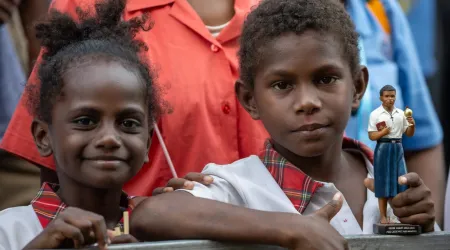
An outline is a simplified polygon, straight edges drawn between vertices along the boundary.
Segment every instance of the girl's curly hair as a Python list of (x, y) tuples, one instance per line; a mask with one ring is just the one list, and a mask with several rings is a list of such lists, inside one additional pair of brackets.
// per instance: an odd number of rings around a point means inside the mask
[(158, 92), (154, 84), (155, 78), (151, 68), (144, 58), (140, 56), (142, 51), (149, 50), (144, 42), (135, 38), (139, 30), (149, 30), (152, 24), (145, 15), (126, 21), (122, 20), (122, 14), (125, 8), (126, 0), (102, 0), (95, 4), (95, 14), (77, 7), (76, 18), (55, 9), (50, 10), (46, 20), (36, 25), (36, 37), (40, 39), (43, 50), (42, 58), (38, 70), (38, 77), (40, 84), (29, 84), (27, 88), (28, 96), (27, 105), (31, 113), (37, 118), (51, 124), (52, 109), (64, 85), (63, 77), (67, 71), (81, 64), (98, 60), (116, 61), (125, 67), (138, 73), (146, 87), (149, 118), (156, 120), (161, 111)]

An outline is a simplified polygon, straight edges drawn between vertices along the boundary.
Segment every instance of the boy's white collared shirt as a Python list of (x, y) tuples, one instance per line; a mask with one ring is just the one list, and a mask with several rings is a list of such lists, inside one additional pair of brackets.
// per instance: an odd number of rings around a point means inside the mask
[(394, 107), (394, 108), (391, 114), (383, 108), (382, 104), (381, 106), (371, 112), (369, 122), (368, 132), (374, 132), (378, 131), (376, 125), (376, 124), (384, 121), (386, 124), (386, 126), (392, 128), (389, 134), (382, 138), (402, 138), (403, 134), (407, 129), (409, 124), (407, 120), (403, 110)]
[[(229, 165), (224, 165), (208, 164), (201, 173), (213, 175), (214, 181), (209, 187), (196, 182), (193, 190), (178, 190), (188, 192), (197, 197), (205, 198), (245, 207), (252, 209), (265, 211), (278, 212), (299, 213), (288, 198), (261, 161), (257, 156), (250, 156), (250, 157), (239, 160)], [(340, 211), (330, 222), (333, 227), (343, 235), (368, 234), (373, 234), (373, 224), (378, 223), (380, 218), (377, 199), (372, 191), (367, 190), (367, 198), (363, 212), (363, 227), (361, 228), (347, 203), (344, 196), (344, 202)], [(323, 187), (319, 188), (313, 196), (303, 215), (308, 215), (319, 209), (331, 201), (334, 195), (338, 191), (333, 183), (324, 183)], [(373, 167), (369, 160), (362, 154), (365, 160), (368, 176), (373, 178)], [(398, 221), (391, 209), (388, 205), (387, 215), (394, 221)]]

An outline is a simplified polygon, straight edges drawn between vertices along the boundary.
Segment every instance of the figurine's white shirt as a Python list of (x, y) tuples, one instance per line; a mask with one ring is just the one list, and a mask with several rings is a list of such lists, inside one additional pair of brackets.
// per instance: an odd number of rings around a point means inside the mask
[(402, 110), (394, 107), (392, 114), (385, 110), (383, 106), (381, 106), (376, 109), (370, 114), (368, 132), (374, 132), (378, 131), (376, 125), (376, 124), (384, 121), (387, 126), (391, 128), (391, 132), (387, 135), (382, 138), (402, 138), (403, 133), (405, 132), (408, 127), (408, 122)]
[[(213, 184), (205, 186), (196, 182), (193, 190), (182, 190), (190, 193), (197, 197), (201, 197), (258, 210), (277, 212), (299, 213), (274, 179), (262, 162), (257, 156), (251, 156), (235, 162), (229, 165), (224, 165), (208, 164), (201, 173), (211, 175), (215, 178)], [(333, 227), (343, 235), (358, 234), (373, 234), (373, 224), (379, 222), (380, 218), (378, 206), (378, 201), (373, 192), (367, 189), (367, 198), (363, 212), (363, 228), (361, 228), (347, 203), (344, 197), (344, 202), (343, 206), (339, 212), (330, 222)], [(319, 188), (313, 196), (311, 200), (303, 214), (307, 215), (314, 212), (330, 202), (338, 190), (333, 183), (324, 183), (323, 187)], [(373, 167), (369, 160), (362, 154), (365, 160), (368, 176), (373, 178)], [(392, 209), (388, 207), (387, 215), (394, 221), (399, 221), (393, 214)]]

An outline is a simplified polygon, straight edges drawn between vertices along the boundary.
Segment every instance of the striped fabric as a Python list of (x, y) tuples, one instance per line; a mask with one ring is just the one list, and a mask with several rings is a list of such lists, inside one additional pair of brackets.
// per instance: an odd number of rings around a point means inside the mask
[[(50, 183), (44, 183), (36, 196), (31, 202), (31, 204), (44, 230), (52, 220), (57, 217), (59, 213), (63, 211), (67, 206), (58, 196), (56, 192), (59, 188), (59, 185)], [(132, 200), (128, 195), (123, 192), (120, 202), (121, 209), (124, 211), (128, 211), (130, 215), (135, 206)], [(123, 217), (117, 226), (123, 229)]]
[[(319, 188), (323, 186), (323, 183), (314, 180), (288, 161), (276, 151), (274, 149), (270, 140), (267, 140), (265, 144), (265, 148), (259, 155), (261, 160), (267, 168), (281, 188), (297, 210), (301, 213), (305, 210), (314, 194)], [(373, 164), (373, 152), (369, 147), (358, 141), (350, 138), (344, 137), (342, 148), (344, 149), (355, 149), (360, 150)]]

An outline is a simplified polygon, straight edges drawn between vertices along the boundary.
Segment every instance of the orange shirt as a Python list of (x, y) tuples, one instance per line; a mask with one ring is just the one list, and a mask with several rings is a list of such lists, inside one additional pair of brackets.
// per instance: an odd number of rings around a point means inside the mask
[[(234, 93), (234, 84), (238, 76), (238, 62), (237, 57), (238, 41), (245, 16), (258, 0), (235, 0), (235, 15), (227, 27), (223, 29), (217, 38), (213, 38), (200, 18), (186, 0), (128, 0), (124, 18), (128, 19), (144, 12), (149, 13), (154, 22), (154, 28), (146, 32), (142, 31), (139, 35), (149, 46), (148, 56), (158, 75), (157, 81), (165, 91), (163, 97), (171, 106), (168, 113), (159, 120), (159, 127), (179, 177), (193, 171), (200, 172), (207, 163), (227, 164), (244, 157), (257, 153), (261, 150), (268, 135), (259, 121), (254, 121), (240, 105)], [(36, 163), (54, 169), (53, 158), (40, 158), (30, 132), (31, 117), (24, 106), (24, 96), (16, 110), (2, 141), (2, 148)], [(124, 188), (130, 195), (150, 195), (154, 188), (165, 184), (172, 177), (159, 142), (154, 136), (149, 154), (150, 163), (144, 165), (141, 170)], [(84, 8), (91, 5), (96, 0), (58, 0), (52, 5), (62, 11), (73, 14), (77, 5)], [(30, 79), (37, 79), (35, 69)]]

